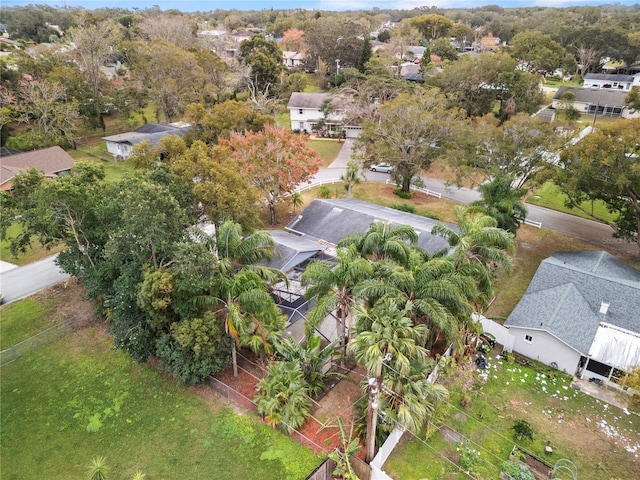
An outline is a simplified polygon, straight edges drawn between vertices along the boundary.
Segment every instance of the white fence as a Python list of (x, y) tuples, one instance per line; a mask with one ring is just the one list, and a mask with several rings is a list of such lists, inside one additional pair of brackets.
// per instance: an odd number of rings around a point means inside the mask
[(338, 178), (331, 178), (333, 179), (319, 180), (300, 186), (296, 187), (295, 192), (299, 193), (308, 190), (322, 185), (333, 184), (343, 181)]
[(526, 220), (525, 218), (524, 224), (536, 227), (536, 228), (540, 228), (542, 227), (542, 223), (540, 222), (534, 221), (527, 218)]
[[(410, 188), (412, 190), (421, 192), (426, 194), (432, 196), (439, 198), (439, 199), (442, 198), (442, 194), (439, 192), (434, 191), (426, 188), (422, 188), (415, 186), (411, 185)], [(388, 179), (385, 182), (385, 184), (395, 183)]]
[[(490, 334), (495, 338), (496, 342), (504, 346), (505, 351), (512, 352), (515, 340), (515, 336), (510, 333), (509, 329), (498, 323), (481, 315), (480, 314), (479, 319), (482, 325), (483, 331)], [(474, 314), (474, 321), (478, 319), (477, 314)]]

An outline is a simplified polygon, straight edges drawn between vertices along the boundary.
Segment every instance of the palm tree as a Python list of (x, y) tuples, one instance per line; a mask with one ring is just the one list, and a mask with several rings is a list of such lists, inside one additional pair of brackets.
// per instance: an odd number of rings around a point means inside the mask
[(527, 211), (522, 199), (527, 190), (523, 188), (512, 188), (513, 177), (509, 175), (497, 175), (492, 181), (483, 184), (479, 186), (482, 196), (482, 200), (473, 203), (472, 205), (480, 207), (485, 213), (493, 218), (497, 221), (497, 227), (506, 230), (511, 233), (515, 234), (518, 228), (525, 220)]
[(412, 250), (411, 246), (417, 243), (418, 236), (415, 230), (411, 227), (407, 225), (400, 225), (392, 228), (390, 221), (386, 223), (378, 222), (373, 222), (367, 232), (363, 233), (350, 235), (345, 237), (339, 241), (338, 245), (342, 246), (355, 245), (360, 255), (374, 262), (386, 259), (391, 259), (402, 265), (406, 265)]
[(426, 381), (426, 369), (429, 365), (428, 352), (422, 345), (428, 332), (426, 325), (414, 325), (411, 319), (412, 302), (408, 302), (402, 309), (398, 308), (397, 303), (390, 299), (382, 299), (370, 311), (360, 305), (356, 306), (357, 328), (358, 334), (349, 342), (348, 351), (353, 354), (358, 362), (366, 367), (370, 377), (376, 379), (374, 383), (379, 386), (378, 402), (373, 402), (370, 397), (367, 431), (367, 454), (369, 461), (373, 455), (373, 439), (375, 435), (377, 423), (376, 408), (379, 408), (401, 425), (414, 431), (424, 425), (434, 408), (434, 403), (446, 397), (446, 390), (440, 387), (435, 388)]
[(429, 258), (416, 252), (410, 256), (408, 268), (386, 262), (379, 264), (376, 270), (376, 278), (363, 281), (356, 289), (356, 295), (367, 299), (368, 305), (373, 305), (381, 299), (388, 299), (395, 302), (401, 309), (410, 302), (412, 308), (409, 313), (414, 324), (425, 324), (429, 330), (429, 340), (425, 347), (430, 348), (442, 334), (448, 342), (454, 340), (459, 344), (458, 327), (458, 319), (471, 315), (471, 302), (478, 294), (473, 278), (458, 271), (452, 262), (445, 258)]
[(293, 209), (293, 213), (295, 214), (297, 209), (298, 208), (302, 207), (304, 204), (304, 200), (303, 202), (302, 195), (298, 192), (294, 192), (291, 196), (291, 201)]
[(335, 315), (340, 342), (339, 342), (343, 359), (346, 354), (346, 346), (352, 327), (350, 319), (352, 310), (356, 300), (352, 290), (358, 283), (367, 278), (373, 273), (373, 267), (368, 261), (358, 256), (354, 246), (344, 248), (339, 248), (337, 254), (337, 265), (324, 261), (315, 261), (309, 264), (300, 279), (304, 285), (309, 285), (305, 294), (307, 298), (317, 297), (316, 303), (307, 316), (306, 332), (309, 337), (314, 328), (318, 327), (327, 316), (333, 313)]
[(196, 298), (196, 303), (212, 307), (217, 317), (221, 319), (227, 334), (233, 339), (232, 348), (233, 375), (237, 377), (237, 359), (236, 348), (246, 344), (256, 353), (269, 353), (271, 344), (284, 327), (284, 318), (269, 293), (269, 284), (287, 277), (280, 271), (255, 262), (271, 260), (274, 252), (274, 242), (268, 232), (261, 231), (242, 236), (242, 226), (232, 221), (225, 221), (218, 227), (215, 237), (215, 249), (218, 261), (214, 267), (211, 282), (211, 290), (208, 294)]
[(268, 287), (259, 274), (246, 267), (244, 267), (232, 276), (216, 275), (212, 282), (212, 291), (209, 295), (197, 297), (196, 302), (202, 305), (213, 306), (215, 315), (222, 320), (226, 332), (232, 339), (232, 360), (234, 376), (237, 376), (237, 347), (247, 345), (256, 353), (269, 353), (271, 344), (284, 327), (285, 321), (283, 316), (268, 291)]
[(299, 364), (309, 388), (309, 394), (314, 397), (326, 389), (325, 380), (326, 375), (323, 371), (324, 366), (338, 350), (336, 341), (322, 348), (320, 336), (311, 336), (306, 339), (304, 347), (291, 337), (286, 340), (281, 339), (276, 342), (275, 346), (278, 353), (285, 361), (291, 361)]
[(358, 174), (359, 166), (358, 162), (352, 161), (347, 162), (347, 171), (339, 178), (344, 182), (345, 188), (347, 191), (347, 198), (351, 198), (351, 193), (353, 185), (360, 183), (361, 179)]
[(432, 233), (445, 237), (454, 251), (452, 256), (456, 264), (467, 263), (482, 263), (491, 270), (498, 267), (510, 269), (510, 260), (507, 254), (515, 252), (515, 236), (498, 227), (495, 219), (473, 208), (456, 206), (454, 210), (459, 230), (456, 231), (442, 224), (438, 224), (432, 229)]
[(308, 387), (301, 368), (296, 362), (284, 361), (275, 361), (269, 365), (267, 375), (257, 384), (257, 393), (254, 399), (258, 407), (258, 413), (263, 416), (268, 423), (274, 426), (278, 425), (289, 432), (301, 426), (307, 420), (311, 407), (311, 403), (308, 393)]
[(88, 469), (87, 473), (88, 473), (89, 480), (105, 480), (109, 468), (106, 462), (106, 458), (103, 456), (96, 456), (91, 460), (91, 464)]

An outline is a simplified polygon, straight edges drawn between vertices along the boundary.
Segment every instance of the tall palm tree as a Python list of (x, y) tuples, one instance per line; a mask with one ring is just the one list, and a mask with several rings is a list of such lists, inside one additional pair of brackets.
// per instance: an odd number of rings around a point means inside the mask
[(308, 314), (306, 328), (307, 336), (310, 336), (313, 329), (318, 327), (328, 315), (333, 314), (336, 319), (338, 335), (340, 339), (339, 343), (343, 359), (346, 354), (346, 347), (352, 327), (352, 310), (356, 302), (353, 291), (357, 284), (367, 278), (373, 273), (373, 266), (366, 260), (358, 256), (354, 245), (344, 248), (339, 248), (337, 254), (337, 265), (324, 261), (317, 261), (311, 262), (301, 276), (301, 280), (304, 285), (309, 285), (305, 294), (307, 298), (317, 297), (316, 303)]
[[(370, 377), (375, 378), (379, 387), (378, 408), (406, 428), (416, 431), (424, 425), (433, 409), (436, 402), (446, 398), (446, 389), (430, 386), (426, 380), (426, 370), (430, 363), (427, 350), (422, 345), (428, 332), (426, 325), (414, 325), (411, 319), (412, 302), (408, 302), (401, 310), (393, 299), (384, 299), (368, 310), (362, 305), (356, 306), (357, 328), (358, 334), (349, 342), (348, 351), (353, 354), (358, 362), (366, 367)], [(377, 415), (370, 416), (371, 408), (375, 409), (374, 403), (370, 402), (368, 417), (372, 419), (367, 426), (367, 438), (374, 438), (377, 424)], [(368, 443), (367, 452), (370, 457), (369, 449), (373, 450)]]
[(479, 206), (485, 213), (493, 218), (497, 221), (497, 227), (505, 230), (511, 233), (515, 234), (518, 228), (525, 220), (527, 211), (522, 198), (528, 191), (524, 188), (516, 188), (512, 187), (513, 177), (509, 175), (498, 175), (489, 182), (482, 184), (479, 188), (482, 195), (482, 200), (474, 202), (472, 206)]
[(215, 237), (215, 249), (218, 260), (213, 270), (210, 292), (195, 299), (198, 304), (212, 307), (217, 317), (221, 319), (226, 332), (232, 339), (232, 360), (235, 377), (237, 374), (237, 347), (247, 344), (255, 353), (269, 353), (274, 339), (284, 329), (284, 318), (269, 293), (269, 284), (285, 277), (281, 271), (262, 265), (255, 262), (271, 260), (274, 250), (273, 238), (266, 232), (255, 232), (243, 237), (241, 225), (231, 221), (225, 221), (218, 227)]
[(485, 304), (492, 294), (494, 278), (497, 269), (502, 268), (510, 273), (511, 263), (509, 255), (515, 252), (516, 241), (514, 235), (502, 229), (498, 228), (496, 220), (472, 207), (455, 206), (455, 211), (459, 232), (439, 223), (433, 228), (431, 233), (445, 237), (454, 251), (450, 256), (458, 271), (475, 278), (480, 292), (479, 303)]
[(406, 265), (412, 250), (411, 246), (417, 243), (418, 235), (413, 228), (407, 225), (399, 225), (393, 228), (390, 222), (385, 223), (379, 222), (372, 222), (367, 232), (347, 236), (340, 240), (338, 244), (340, 246), (355, 245), (358, 252), (364, 257), (374, 262), (387, 259), (391, 259), (402, 265)]

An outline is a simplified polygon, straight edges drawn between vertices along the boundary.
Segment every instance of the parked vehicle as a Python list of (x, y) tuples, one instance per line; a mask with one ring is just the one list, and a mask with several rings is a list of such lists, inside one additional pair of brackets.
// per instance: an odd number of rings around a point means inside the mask
[(390, 164), (386, 163), (379, 163), (371, 166), (370, 169), (373, 172), (390, 173), (393, 167)]

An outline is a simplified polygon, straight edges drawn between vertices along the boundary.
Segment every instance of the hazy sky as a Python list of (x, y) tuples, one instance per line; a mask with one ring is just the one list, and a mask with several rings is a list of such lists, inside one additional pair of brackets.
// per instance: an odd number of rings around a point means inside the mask
[(370, 9), (376, 7), (387, 9), (409, 9), (424, 5), (451, 8), (469, 8), (492, 4), (505, 7), (534, 6), (563, 7), (577, 5), (597, 5), (612, 3), (631, 5), (640, 0), (612, 0), (608, 2), (601, 0), (449, 0), (55, 0), (51, 1), (27, 0), (0, 0), (2, 6), (38, 4), (44, 4), (58, 7), (65, 6), (92, 9), (103, 7), (119, 7), (131, 9), (135, 8), (144, 9), (157, 5), (163, 10), (174, 8), (183, 11), (209, 11), (217, 9), (239, 9), (243, 10), (284, 9), (302, 8), (309, 10), (317, 9), (335, 11), (347, 10)]

